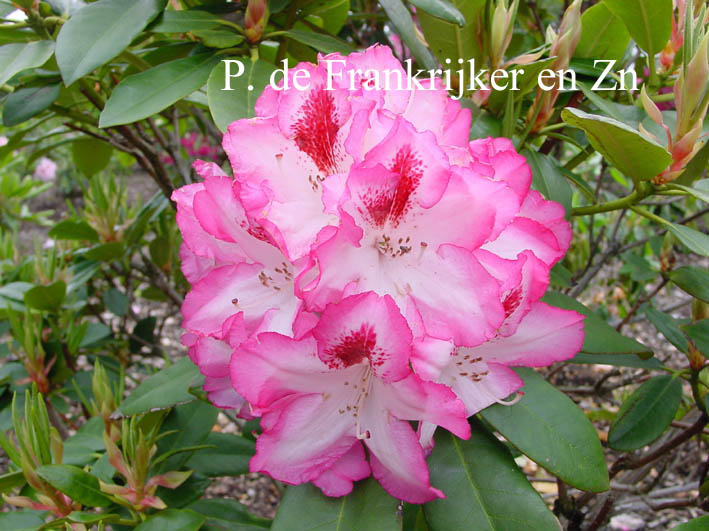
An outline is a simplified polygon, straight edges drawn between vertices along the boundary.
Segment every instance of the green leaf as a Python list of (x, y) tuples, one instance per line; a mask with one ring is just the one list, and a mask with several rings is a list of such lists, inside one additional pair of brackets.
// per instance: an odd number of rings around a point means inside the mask
[(670, 38), (673, 7), (672, 0), (603, 0), (604, 5), (614, 14), (622, 20), (632, 37), (639, 46), (651, 56), (662, 50)]
[(354, 51), (354, 48), (346, 42), (329, 35), (309, 31), (293, 30), (285, 31), (285, 35), (303, 44), (305, 44), (323, 53), (332, 53), (337, 52), (345, 55)]
[(669, 315), (659, 311), (651, 307), (647, 307), (644, 312), (648, 319), (663, 336), (679, 350), (686, 353), (688, 350), (688, 343), (687, 339), (680, 329), (675, 320)]
[(28, 290), (24, 295), (24, 302), (30, 307), (39, 310), (46, 311), (50, 311), (58, 309), (64, 300), (66, 293), (66, 285), (64, 281), (59, 280), (46, 286), (36, 286)]
[(85, 6), (73, 15), (62, 26), (57, 39), (56, 58), (59, 69), (66, 87), (120, 54), (145, 27), (153, 19), (164, 9), (167, 0), (100, 0)]
[(671, 184), (672, 188), (680, 189), (688, 193), (694, 197), (702, 201), (709, 203), (709, 179), (703, 179), (696, 182), (692, 187), (686, 186), (679, 184), (673, 183)]
[(16, 74), (25, 70), (41, 66), (48, 60), (54, 51), (54, 42), (50, 40), (43, 40), (26, 43), (18, 43), (6, 44), (0, 47), (0, 85), (5, 83)]
[(672, 531), (705, 531), (709, 526), (709, 515), (705, 515), (693, 519), (689, 521), (672, 528)]
[(564, 208), (567, 214), (570, 212), (573, 192), (567, 180), (565, 179), (553, 158), (547, 155), (539, 153), (533, 150), (525, 149), (521, 154), (527, 158), (531, 169), (533, 178), (531, 187), (538, 191), (547, 199), (560, 203)]
[(17, 487), (23, 486), (26, 482), (24, 475), (22, 471), (16, 471), (14, 472), (10, 472), (0, 475), (0, 494), (8, 494), (12, 490)]
[(194, 401), (196, 397), (189, 393), (188, 387), (200, 376), (199, 369), (193, 364), (189, 358), (183, 358), (167, 368), (162, 369), (153, 375), (145, 379), (122, 403), (114, 415), (119, 416), (130, 416), (145, 412), (168, 408), (178, 404)]
[(647, 138), (623, 123), (611, 118), (589, 114), (574, 108), (565, 108), (561, 114), (562, 119), (570, 125), (584, 130), (592, 146), (598, 151), (614, 166), (637, 182), (651, 179), (663, 171), (672, 162), (672, 156), (664, 147)]
[(587, 317), (584, 321), (585, 337), (582, 352), (593, 354), (635, 354), (643, 358), (652, 357), (652, 352), (649, 348), (634, 340), (620, 334), (596, 314), (575, 299), (557, 292), (548, 291), (542, 300), (548, 304), (564, 309), (577, 311)]
[[(462, 14), (465, 20), (465, 24), (462, 28), (455, 24), (447, 22), (423, 12), (417, 12), (417, 16), (426, 39), (436, 57), (444, 66), (446, 58), (451, 60), (450, 67), (458, 68), (458, 59), (468, 60), (474, 58), (477, 68), (482, 67), (482, 53), (480, 45), (476, 38), (476, 32), (477, 16), (485, 6), (485, 0), (453, 0), (449, 2)], [(465, 80), (467, 84), (471, 80)]]
[(205, 444), (216, 447), (198, 451), (187, 461), (186, 466), (191, 469), (213, 477), (220, 476), (237, 476), (249, 472), (249, 462), (255, 451), (255, 445), (253, 441), (239, 436), (225, 433), (211, 432), (206, 439)]
[(444, 492), (447, 497), (423, 505), (427, 523), (432, 531), (465, 529), (507, 531), (517, 531), (521, 529), (556, 530), (560, 528), (558, 521), (515, 463), (506, 447), (483, 427), (479, 421), (472, 420), (472, 437), (468, 440), (462, 440), (444, 430), (437, 430), (434, 449), (428, 459), (431, 484)]
[(466, 20), (462, 13), (452, 4), (445, 0), (411, 0), (411, 3), (419, 9), (431, 15), (444, 21), (456, 24), (461, 28), (465, 26)]
[(511, 406), (495, 404), (482, 411), (482, 416), (513, 445), (538, 464), (570, 485), (589, 492), (601, 492), (609, 489), (609, 479), (602, 448), (595, 429), (583, 412), (564, 393), (560, 392), (532, 369), (514, 369), (524, 379), (523, 395), (520, 401)]
[(172, 244), (168, 237), (164, 236), (159, 236), (150, 241), (149, 248), (150, 256), (154, 264), (159, 267), (162, 268), (167, 265), (171, 256)]
[(103, 420), (99, 417), (93, 417), (86, 422), (74, 435), (64, 442), (63, 464), (74, 465), (82, 467), (96, 460), (97, 456), (96, 453), (104, 450), (104, 443), (102, 435), (103, 431)]
[[(161, 428), (162, 431), (176, 431), (158, 441), (158, 457), (166, 453), (174, 452), (182, 448), (206, 444), (210, 444), (207, 439), (217, 420), (218, 409), (210, 404), (202, 401), (195, 401), (178, 406), (172, 410), (165, 420)], [(209, 449), (204, 449), (196, 452), (189, 452), (172, 455), (163, 461), (157, 469), (157, 473), (172, 470), (179, 470), (191, 456), (197, 456)], [(216, 462), (212, 466), (218, 466), (222, 463)], [(200, 469), (195, 472), (202, 472)]]
[(585, 10), (581, 17), (582, 33), (574, 53), (576, 57), (584, 58), (621, 61), (629, 44), (630, 36), (622, 20), (614, 15), (604, 3), (599, 3)]
[(336, 498), (327, 497), (316, 487), (311, 484), (304, 484), (287, 488), (277, 512), (272, 527), (272, 531), (299, 531), (322, 530), (355, 531), (374, 529), (378, 531), (401, 530), (397, 514), (398, 502), (388, 494), (383, 489), (372, 477), (356, 484), (352, 493), (344, 497)]
[(111, 329), (103, 323), (89, 323), (85, 333), (79, 345), (79, 349), (90, 346), (110, 336), (111, 334)]
[(124, 256), (124, 248), (122, 243), (117, 241), (114, 241), (96, 245), (86, 251), (84, 255), (88, 260), (105, 261), (111, 261), (119, 259)]
[(682, 328), (693, 342), (694, 342), (699, 350), (705, 355), (709, 356), (709, 319), (704, 319), (695, 323), (683, 325)]
[(152, 32), (171, 33), (184, 33), (194, 31), (215, 29), (221, 25), (219, 18), (211, 13), (205, 11), (195, 10), (182, 10), (178, 11), (172, 10), (166, 10), (162, 14), (154, 23), (149, 26), (148, 30)]
[(129, 298), (121, 291), (116, 288), (112, 288), (103, 294), (103, 301), (108, 310), (112, 312), (115, 315), (121, 317), (127, 313), (130, 302)]
[(206, 29), (204, 30), (193, 31), (193, 34), (200, 39), (205, 46), (216, 48), (229, 48), (240, 44), (244, 39), (244, 37), (232, 31), (226, 30), (220, 30)]
[(632, 451), (650, 443), (659, 437), (671, 423), (679, 407), (682, 394), (682, 387), (680, 379), (670, 375), (661, 375), (652, 378), (644, 383), (634, 391), (630, 397), (625, 401), (611, 425), (608, 436), (608, 443), (611, 448), (623, 451)]
[(20, 88), (9, 95), (4, 103), (3, 110), (3, 125), (8, 126), (15, 126), (43, 112), (58, 98), (60, 90), (60, 83), (53, 83), (39, 86)]
[(693, 296), (706, 302), (709, 302), (709, 271), (695, 267), (686, 266), (673, 270), (668, 274), (669, 278), (678, 286), (683, 290)]
[(82, 240), (86, 241), (97, 242), (99, 238), (98, 233), (84, 220), (75, 220), (65, 219), (56, 224), (48, 233), (49, 237), (59, 240)]
[[(404, 43), (409, 49), (416, 60), (424, 69), (435, 69), (438, 65), (430, 50), (424, 45), (416, 34), (414, 23), (410, 12), (401, 0), (380, 0), (380, 4), (384, 9), (391, 22), (392, 25)], [(453, 25), (456, 29), (461, 30), (457, 26)]]
[(137, 531), (163, 531), (167, 530), (192, 531), (198, 531), (207, 518), (191, 510), (185, 509), (166, 509), (150, 517), (134, 529)]
[(702, 256), (709, 256), (709, 235), (686, 226), (672, 223), (665, 220), (663, 221), (669, 231), (673, 234), (691, 251)]
[(36, 469), (36, 473), (44, 480), (74, 500), (84, 505), (96, 507), (106, 507), (112, 504), (112, 501), (101, 492), (99, 485), (99, 480), (94, 476), (75, 466), (58, 464), (56, 465), (45, 465)]
[[(337, 35), (346, 23), (350, 7), (350, 0), (313, 0), (302, 6), (302, 10), (303, 16), (313, 15), (318, 17), (322, 20), (324, 29), (333, 35)], [(274, 14), (273, 7), (270, 13)]]
[(215, 123), (221, 131), (226, 132), (228, 125), (237, 120), (255, 116), (254, 105), (256, 100), (269, 82), (271, 74), (276, 68), (262, 59), (255, 62), (243, 61), (245, 71), (240, 77), (231, 78), (228, 82), (231, 90), (224, 90), (227, 82), (225, 78), (226, 72), (226, 63), (222, 60), (215, 66), (210, 75), (207, 86), (207, 93), (210, 112)]
[(44, 523), (43, 513), (40, 511), (29, 509), (25, 509), (21, 510), (13, 510), (9, 512), (4, 512), (0, 513), (0, 529), (7, 531), (30, 529), (38, 529), (42, 527)]
[(175, 489), (170, 489), (163, 487), (157, 487), (156, 495), (166, 503), (169, 507), (178, 508), (182, 508), (198, 500), (203, 497), (206, 490), (210, 485), (210, 479), (200, 474), (192, 473), (188, 479)]
[(68, 519), (73, 522), (88, 524), (94, 523), (102, 521), (109, 522), (121, 519), (119, 514), (94, 513), (79, 511), (74, 511), (67, 516)]
[(85, 137), (74, 140), (72, 144), (72, 158), (75, 165), (86, 177), (90, 178), (108, 166), (113, 153), (113, 149), (111, 145), (107, 143), (91, 137)]
[(199, 513), (207, 518), (201, 531), (246, 531), (256, 529), (269, 529), (271, 524), (270, 520), (258, 517), (249, 513), (244, 506), (237, 501), (232, 499), (202, 499), (189, 505), (187, 508)]
[(122, 80), (114, 90), (100, 115), (99, 126), (104, 127), (130, 123), (146, 118), (161, 111), (181, 99), (202, 87), (206, 83), (210, 72), (219, 59), (208, 52), (164, 63), (146, 71), (130, 76)]

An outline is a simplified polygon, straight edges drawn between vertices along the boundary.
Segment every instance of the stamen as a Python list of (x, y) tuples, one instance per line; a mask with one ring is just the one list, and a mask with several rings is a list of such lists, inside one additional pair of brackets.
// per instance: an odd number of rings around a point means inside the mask
[(496, 402), (504, 406), (510, 406), (514, 405), (519, 402), (522, 398), (524, 393), (518, 392), (517, 392), (515, 396), (513, 398), (508, 401), (506, 401), (502, 399), (496, 399)]

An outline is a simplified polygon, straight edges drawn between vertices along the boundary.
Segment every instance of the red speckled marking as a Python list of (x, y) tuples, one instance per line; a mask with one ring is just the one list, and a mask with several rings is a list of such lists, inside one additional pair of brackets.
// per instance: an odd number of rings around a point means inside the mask
[(505, 316), (508, 317), (518, 308), (521, 302), (522, 297), (521, 288), (517, 287), (508, 294), (505, 298), (503, 302), (503, 307), (505, 312)]
[(335, 170), (336, 163), (335, 142), (339, 129), (338, 118), (333, 95), (320, 87), (312, 91), (304, 105), (299, 110), (300, 117), (294, 126), (295, 134), (295, 141), (299, 149), (309, 155), (320, 170), (328, 174)]
[(382, 227), (388, 220), (395, 228), (410, 208), (409, 200), (419, 184), (423, 173), (422, 162), (413, 153), (409, 145), (405, 145), (397, 153), (390, 170), (400, 176), (395, 190), (379, 190), (369, 189), (360, 197), (366, 208), (369, 219), (376, 227)]
[(360, 363), (367, 357), (372, 365), (379, 365), (384, 362), (377, 358), (381, 357), (381, 349), (377, 349), (376, 344), (376, 334), (372, 328), (364, 323), (358, 331), (352, 331), (341, 339), (337, 345), (327, 350), (326, 355), (332, 358), (328, 365), (332, 368), (345, 368)]

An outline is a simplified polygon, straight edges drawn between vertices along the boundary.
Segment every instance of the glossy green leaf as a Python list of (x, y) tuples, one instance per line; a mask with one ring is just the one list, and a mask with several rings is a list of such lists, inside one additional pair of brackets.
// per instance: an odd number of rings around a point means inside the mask
[(584, 130), (591, 145), (604, 156), (606, 160), (625, 174), (637, 181), (649, 180), (663, 171), (671, 162), (672, 156), (665, 148), (624, 124), (612, 118), (589, 114), (574, 108), (565, 108), (561, 114), (562, 119), (570, 125)]
[[(408, 47), (416, 61), (425, 69), (435, 69), (437, 65), (434, 57), (430, 50), (424, 45), (416, 34), (413, 20), (410, 12), (401, 0), (380, 0), (380, 4), (384, 9), (391, 22), (395, 30), (401, 38), (404, 44)], [(460, 30), (455, 24), (453, 26)]]
[(707, 528), (709, 528), (709, 515), (704, 515), (686, 522), (677, 526), (671, 529), (673, 531), (706, 531)]
[(698, 349), (706, 356), (709, 356), (709, 319), (704, 319), (694, 323), (683, 325), (682, 329), (695, 344)]
[[(210, 112), (214, 121), (221, 131), (226, 132), (228, 125), (234, 121), (245, 118), (249, 118), (255, 116), (254, 107), (255, 102), (269, 82), (272, 73), (276, 67), (262, 60), (258, 60), (253, 63), (247, 60), (243, 60), (244, 72), (241, 76), (230, 78), (228, 82), (230, 90), (224, 90), (227, 82), (225, 78), (226, 70), (226, 62), (220, 61), (213, 69), (208, 79), (207, 90)], [(233, 65), (233, 73), (237, 72), (237, 65)]]
[(197, 451), (187, 462), (187, 467), (201, 473), (211, 476), (237, 476), (249, 472), (249, 462), (255, 451), (255, 445), (253, 441), (239, 436), (225, 433), (211, 432), (203, 443), (215, 447)]
[(134, 529), (137, 531), (163, 531), (168, 530), (191, 531), (195, 531), (199, 530), (206, 519), (204, 516), (199, 514), (194, 511), (186, 509), (165, 509), (150, 517)]
[(167, 0), (100, 0), (84, 7), (73, 15), (63, 25), (57, 38), (56, 59), (64, 82), (67, 86), (120, 54), (145, 27), (153, 19), (164, 9)]
[(80, 348), (88, 347), (110, 336), (111, 334), (111, 329), (103, 323), (89, 323), (85, 333), (79, 345)]
[[(162, 426), (163, 431), (174, 431), (174, 433), (166, 436), (158, 442), (158, 453), (156, 457), (161, 456), (166, 453), (171, 453), (183, 448), (210, 444), (207, 439), (211, 435), (211, 431), (217, 420), (218, 409), (209, 403), (198, 401), (194, 401), (176, 407), (172, 410), (165, 420)], [(156, 470), (157, 473), (181, 469), (191, 456), (196, 456), (212, 449), (202, 449), (195, 452), (184, 452), (176, 453), (163, 461)], [(217, 462), (212, 465), (218, 467), (221, 463)], [(204, 472), (201, 470), (193, 469), (197, 472)]]
[(85, 524), (90, 524), (100, 522), (111, 522), (120, 519), (120, 515), (116, 514), (96, 513), (81, 511), (75, 511), (66, 516), (70, 521)]
[(622, 20), (631, 36), (640, 47), (652, 56), (663, 49), (670, 38), (673, 7), (672, 0), (602, 0), (613, 14)]
[(665, 221), (664, 223), (668, 230), (675, 236), (691, 251), (702, 256), (709, 256), (709, 235), (686, 226)]
[(207, 81), (211, 71), (219, 59), (211, 54), (204, 53), (164, 63), (146, 71), (124, 78), (114, 90), (99, 118), (99, 127), (107, 127), (134, 122), (148, 117), (164, 109), (202, 87)]
[(244, 506), (234, 499), (202, 499), (189, 505), (187, 508), (207, 517), (201, 531), (245, 531), (263, 529), (269, 529), (272, 521), (250, 514)]
[(580, 39), (574, 53), (576, 57), (605, 60), (621, 61), (630, 42), (630, 36), (622, 20), (614, 15), (604, 3), (598, 3), (583, 12), (581, 18), (582, 30)]
[(608, 436), (608, 443), (611, 448), (623, 451), (632, 451), (650, 443), (659, 437), (671, 423), (680, 405), (682, 390), (681, 379), (669, 375), (661, 375), (652, 378), (637, 388), (623, 404), (611, 425)]
[(199, 370), (189, 359), (185, 357), (168, 367), (145, 379), (122, 403), (115, 413), (116, 416), (129, 416), (150, 411), (168, 408), (178, 404), (192, 401), (196, 398), (187, 390), (200, 375)]
[(75, 466), (58, 464), (56, 465), (45, 465), (36, 469), (36, 473), (44, 480), (74, 500), (84, 505), (96, 507), (106, 507), (112, 504), (111, 500), (102, 493), (99, 486), (99, 480), (89, 473)]
[(60, 83), (54, 83), (38, 86), (21, 88), (10, 94), (5, 101), (3, 107), (3, 125), (8, 126), (15, 126), (41, 113), (51, 106), (56, 100), (59, 95), (60, 87)]
[(322, 20), (324, 29), (333, 35), (337, 35), (346, 23), (350, 7), (350, 0), (313, 0), (303, 6), (302, 10), (303, 16), (317, 16)]
[(626, 354), (590, 354), (581, 352), (568, 362), (578, 364), (594, 364), (611, 365), (621, 367), (626, 367), (639, 368), (649, 370), (657, 370), (663, 368), (663, 364), (656, 358), (642, 359), (637, 356), (629, 356)]
[(582, 352), (593, 354), (636, 354), (644, 358), (650, 357), (653, 353), (649, 348), (634, 340), (624, 336), (619, 333), (596, 314), (575, 299), (557, 292), (548, 291), (542, 300), (550, 305), (569, 310), (574, 310), (586, 316), (584, 321), (585, 337)]
[(170, 489), (163, 487), (159, 487), (155, 494), (162, 499), (169, 507), (183, 508), (205, 496), (206, 489), (210, 486), (211, 481), (208, 477), (194, 472), (185, 482), (175, 489)]
[(276, 531), (305, 531), (316, 530), (358, 531), (366, 529), (375, 529), (379, 531), (397, 531), (401, 529), (397, 513), (398, 501), (392, 498), (372, 477), (356, 484), (352, 493), (344, 497), (336, 498), (327, 497), (316, 487), (309, 483), (287, 488), (277, 512), (271, 530)]
[(107, 167), (113, 153), (113, 149), (111, 145), (92, 137), (85, 137), (74, 140), (72, 144), (72, 159), (76, 167), (80, 171), (87, 177), (91, 177)]
[(452, 4), (445, 0), (411, 0), (411, 4), (417, 7), (418, 9), (444, 21), (456, 24), (461, 28), (465, 26), (466, 20), (462, 13)]
[(39, 310), (50, 311), (58, 309), (64, 300), (66, 293), (66, 285), (64, 281), (59, 280), (45, 286), (42, 285), (33, 287), (26, 292), (23, 297), (25, 304), (30, 307)]
[(431, 484), (445, 493), (447, 497), (424, 504), (424, 511), (429, 528), (433, 531), (467, 529), (505, 531), (518, 531), (523, 528), (543, 531), (560, 529), (558, 521), (515, 463), (506, 447), (483, 427), (479, 421), (472, 420), (472, 437), (468, 440), (462, 440), (442, 429), (437, 430), (434, 449), (428, 459)]
[(115, 315), (121, 317), (127, 314), (130, 303), (129, 298), (120, 290), (116, 288), (111, 288), (103, 294), (103, 301), (108, 310), (110, 311)]
[(122, 243), (117, 241), (113, 241), (96, 245), (86, 251), (83, 255), (89, 260), (104, 261), (108, 262), (122, 258), (124, 255), (124, 247)]
[(29, 509), (24, 509), (20, 510), (15, 510), (0, 513), (0, 528), (6, 531), (38, 529), (44, 525), (44, 520), (40, 511)]
[(244, 41), (244, 37), (232, 31), (215, 29), (209, 29), (205, 30), (193, 31), (193, 34), (200, 39), (205, 46), (216, 48), (229, 48), (237, 45)]
[(206, 11), (196, 10), (166, 10), (162, 14), (154, 23), (149, 26), (148, 30), (152, 32), (173, 33), (184, 33), (192, 31), (207, 30), (218, 28), (221, 24), (219, 18), (215, 15)]
[(348, 54), (354, 51), (354, 48), (346, 42), (329, 35), (309, 31), (293, 30), (285, 31), (285, 35), (303, 44), (310, 46), (316, 50), (325, 53), (332, 53), (337, 52), (343, 54)]
[(44, 40), (25, 43), (13, 43), (0, 46), (0, 85), (5, 83), (16, 74), (24, 70), (41, 66), (48, 60), (54, 51), (54, 42), (50, 40)]
[(644, 312), (648, 319), (663, 336), (679, 350), (686, 353), (688, 349), (688, 342), (686, 336), (683, 334), (675, 320), (669, 315), (649, 306)]
[(8, 494), (14, 489), (18, 487), (23, 486), (26, 482), (24, 475), (22, 471), (16, 471), (14, 472), (8, 472), (0, 475), (0, 494)]
[(98, 417), (93, 417), (80, 427), (78, 431), (64, 442), (63, 464), (74, 465), (82, 467), (96, 460), (96, 453), (104, 450), (104, 443), (102, 435), (104, 426), (102, 418)]
[(691, 187), (673, 183), (671, 187), (682, 190), (686, 192), (696, 198), (709, 204), (709, 179), (703, 179), (694, 183)]
[(450, 66), (458, 69), (458, 59), (468, 60), (474, 59), (477, 67), (482, 68), (482, 49), (476, 37), (476, 24), (478, 15), (485, 6), (485, 0), (451, 0), (451, 4), (462, 14), (465, 20), (465, 24), (462, 28), (455, 24), (447, 22), (423, 12), (418, 12), (417, 15), (426, 40), (430, 46), (431, 50), (442, 64), (446, 65), (445, 60), (450, 58)]
[(49, 237), (59, 240), (82, 240), (86, 241), (97, 242), (99, 238), (97, 232), (84, 220), (77, 220), (65, 219), (56, 224), (48, 233)]
[(482, 411), (482, 417), (523, 453), (550, 472), (570, 485), (585, 491), (601, 492), (609, 489), (609, 479), (602, 448), (594, 427), (576, 404), (532, 369), (524, 368), (515, 370), (524, 381), (522, 400), (511, 406), (495, 404)]
[(683, 290), (693, 296), (706, 302), (709, 302), (709, 271), (697, 267), (685, 266), (671, 271), (668, 275), (673, 282)]
[(538, 191), (547, 199), (560, 203), (568, 214), (571, 210), (572, 190), (570, 184), (560, 171), (559, 167), (552, 157), (529, 149), (524, 149), (521, 154), (527, 158), (530, 167), (532, 171), (532, 188)]

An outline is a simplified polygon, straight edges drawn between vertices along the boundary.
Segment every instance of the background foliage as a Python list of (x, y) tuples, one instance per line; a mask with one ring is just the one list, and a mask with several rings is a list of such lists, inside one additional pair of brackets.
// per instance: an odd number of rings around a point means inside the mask
[[(7, 503), (27, 509), (0, 513), (0, 528), (227, 529), (558, 529), (557, 517), (567, 529), (596, 529), (630, 508), (661, 511), (669, 507), (686, 508), (679, 519), (697, 516), (709, 507), (706, 444), (709, 336), (708, 203), (706, 112), (709, 101), (705, 2), (661, 0), (541, 1), (475, 0), (257, 0), (234, 2), (219, 0), (2, 0), (0, 32), (0, 84), (4, 143), (0, 148), (0, 442), (7, 457), (0, 487)], [(203, 497), (213, 477), (246, 475), (258, 428), (208, 404), (201, 389), (201, 375), (176, 344), (178, 311), (187, 285), (179, 269), (179, 237), (169, 196), (174, 188), (193, 181), (192, 157), (224, 162), (220, 136), (231, 121), (253, 115), (253, 103), (279, 62), (314, 61), (318, 52), (349, 52), (379, 42), (391, 45), (402, 60), (411, 57), (420, 68), (435, 68), (441, 60), (473, 59), (485, 68), (525, 68), (520, 90), (466, 92), (463, 102), (474, 114), (471, 137), (508, 136), (530, 161), (536, 190), (565, 206), (575, 234), (570, 253), (554, 270), (547, 303), (586, 313), (586, 340), (579, 356), (544, 373), (520, 369), (525, 395), (515, 406), (492, 406), (473, 419), (473, 438), (463, 442), (441, 431), (429, 460), (432, 482), (449, 497), (421, 506), (400, 505), (370, 478), (344, 499), (325, 498), (313, 486), (277, 487), (283, 498), (273, 520), (253, 515), (236, 500)], [(544, 68), (573, 70), (578, 79), (578, 89), (541, 91), (535, 77)], [(591, 90), (601, 72), (594, 58), (618, 61), (604, 88), (625, 80), (626, 90)], [(246, 74), (231, 81), (234, 92), (222, 91), (227, 58), (244, 59)], [(681, 487), (662, 491), (663, 476), (678, 459), (687, 461)], [(635, 338), (640, 325), (651, 328), (652, 346)], [(707, 515), (680, 526), (683, 530), (706, 528)], [(622, 69), (638, 73), (642, 90), (632, 90), (631, 75), (614, 73)], [(61, 199), (43, 212), (40, 199), (52, 193)], [(26, 234), (38, 236), (33, 249)]]

